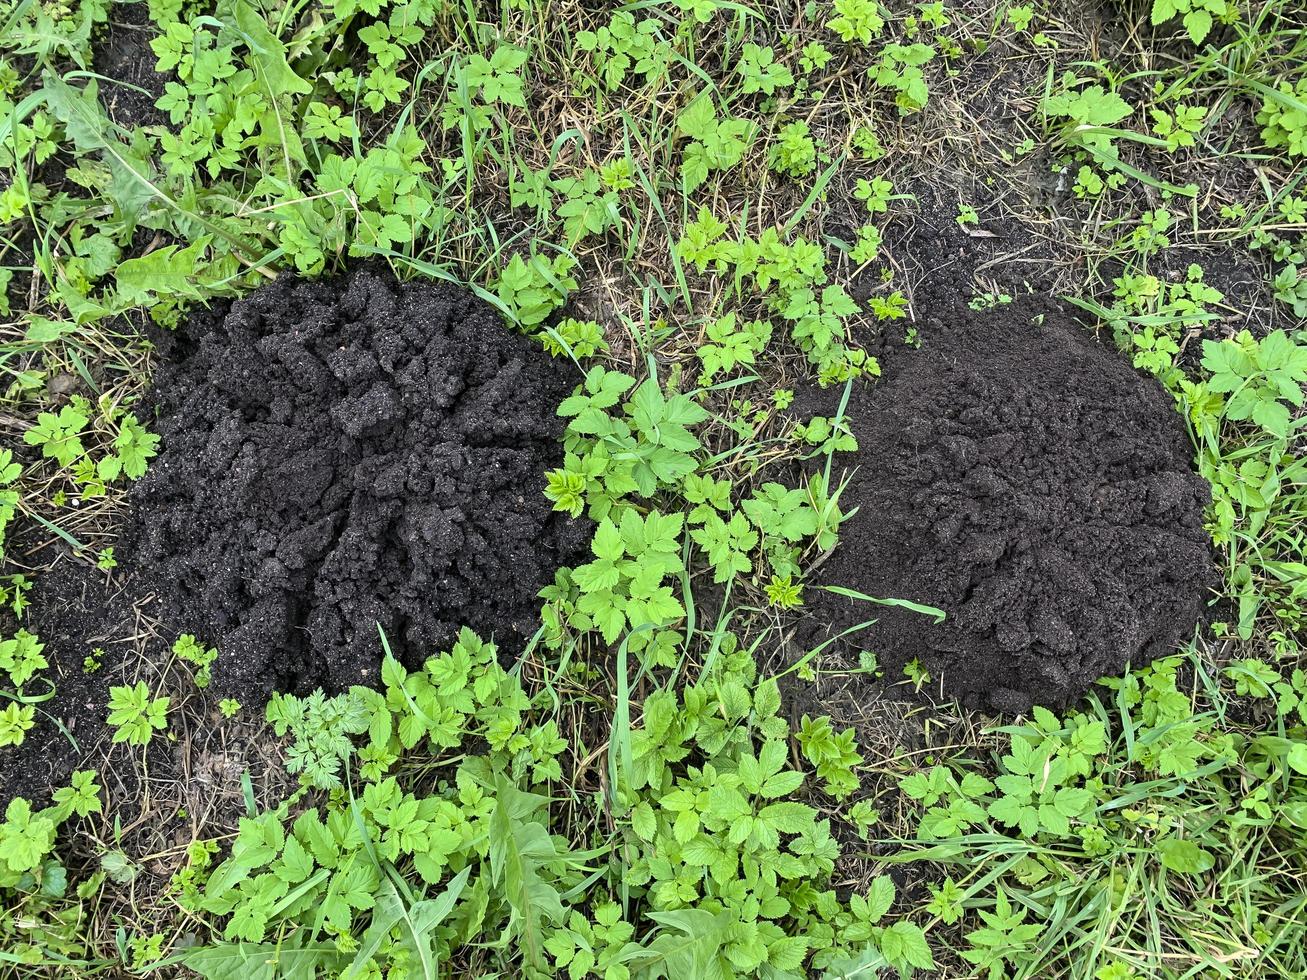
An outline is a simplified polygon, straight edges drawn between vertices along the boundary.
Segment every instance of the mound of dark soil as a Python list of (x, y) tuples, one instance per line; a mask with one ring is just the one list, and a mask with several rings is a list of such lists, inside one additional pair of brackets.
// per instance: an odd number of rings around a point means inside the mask
[(441, 282), (399, 284), (385, 270), (362, 268), (341, 279), (312, 282), (280, 280), (192, 322), (155, 379), (161, 453), (134, 491), (131, 566), (163, 595), (164, 619), (220, 648), (214, 687), (223, 691), (334, 689), (378, 679), (380, 622), (396, 655), (415, 667), (468, 625), (514, 653), (538, 627), (538, 590), (551, 581), (556, 568), (584, 552), (586, 531), (553, 511), (542, 493), (545, 470), (561, 462), (561, 423), (554, 410), (576, 381), (567, 363), (554, 361), (530, 340), (507, 332), (496, 312), (466, 290)]
[[(882, 379), (855, 390), (846, 410), (860, 450), (835, 458), (854, 471), (841, 507), (860, 511), (843, 526), (839, 548), (815, 573), (817, 583), (841, 585), (875, 597), (897, 597), (937, 606), (949, 614), (942, 625), (918, 614), (808, 590), (813, 613), (834, 631), (878, 616), (878, 623), (851, 637), (859, 647), (875, 651), (894, 675), (913, 657), (944, 683), (944, 691), (970, 704), (1020, 712), (1037, 703), (1060, 708), (1080, 697), (1096, 679), (1167, 653), (1194, 629), (1215, 573), (1202, 520), (1210, 489), (1191, 467), (1192, 449), (1168, 394), (1057, 311), (1023, 303), (922, 325), (920, 350), (901, 346), (884, 351)], [(806, 397), (805, 412), (834, 415), (840, 392)]]

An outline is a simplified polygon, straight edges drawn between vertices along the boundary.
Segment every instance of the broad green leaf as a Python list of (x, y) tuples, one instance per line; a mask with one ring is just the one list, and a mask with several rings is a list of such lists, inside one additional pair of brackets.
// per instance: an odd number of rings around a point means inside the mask
[(883, 953), (874, 945), (869, 945), (860, 953), (837, 956), (822, 975), (822, 980), (879, 980), (882, 968), (889, 968), (890, 964)]
[(933, 958), (924, 933), (918, 925), (905, 921), (900, 921), (885, 929), (881, 936), (881, 950), (891, 961), (904, 962), (913, 967), (924, 970), (934, 969)]
[(895, 887), (889, 875), (882, 875), (875, 878), (870, 882), (865, 897), (868, 909), (868, 921), (873, 924), (878, 923), (889, 910), (893, 903), (895, 896)]
[(50, 343), (78, 330), (78, 324), (73, 321), (66, 321), (52, 320), (45, 317), (33, 314), (28, 318), (28, 326), (24, 336), (24, 341), (39, 344)]
[(282, 41), (271, 32), (264, 17), (245, 0), (238, 0), (234, 5), (235, 26), (249, 47), (255, 68), (273, 99), (282, 94), (291, 95), (295, 94), (306, 95), (312, 93), (312, 85), (294, 72), (287, 61), (286, 48)]
[(144, 305), (159, 296), (187, 300), (199, 299), (203, 296), (193, 282), (200, 270), (199, 258), (210, 241), (205, 236), (183, 250), (174, 245), (168, 245), (140, 257), (126, 260), (118, 266), (115, 276), (118, 302), (125, 307)]
[(1164, 867), (1176, 872), (1191, 875), (1199, 875), (1211, 870), (1216, 860), (1210, 852), (1191, 841), (1177, 838), (1166, 838), (1156, 842), (1155, 846)]
[(496, 779), (496, 804), (490, 820), (490, 862), (494, 885), (500, 888), (512, 911), (510, 929), (516, 936), (526, 962), (539, 970), (544, 968), (544, 922), (559, 923), (566, 915), (558, 890), (541, 876), (542, 867), (557, 858), (555, 845), (546, 828), (539, 821), (510, 817), (511, 795), (517, 791), (501, 776)]
[(696, 909), (685, 909), (677, 911), (649, 912), (647, 916), (664, 927), (635, 961), (651, 970), (650, 976), (679, 980), (691, 978), (706, 978), (721, 975), (715, 961), (722, 947), (732, 940), (737, 919), (729, 912), (714, 913)]
[(299, 948), (292, 941), (280, 944), (219, 943), (190, 951), (180, 956), (180, 962), (206, 980), (314, 980), (321, 970), (337, 969), (342, 957), (334, 944), (316, 944)]
[(652, 808), (647, 801), (643, 800), (633, 808), (631, 815), (632, 828), (641, 839), (647, 841), (652, 841), (657, 833), (657, 820)]

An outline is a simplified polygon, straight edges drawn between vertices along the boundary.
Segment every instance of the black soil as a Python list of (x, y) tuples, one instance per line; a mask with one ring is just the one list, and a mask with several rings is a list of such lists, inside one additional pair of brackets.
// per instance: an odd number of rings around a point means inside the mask
[(171, 76), (154, 70), (158, 59), (148, 44), (158, 31), (150, 18), (149, 5), (143, 2), (118, 2), (110, 6), (110, 20), (92, 46), (93, 68), (103, 78), (99, 81), (101, 98), (112, 121), (127, 130), (140, 126), (167, 126), (168, 117), (155, 106)]
[[(882, 352), (883, 378), (855, 389), (846, 410), (860, 450), (835, 459), (854, 471), (840, 505), (860, 511), (843, 526), (839, 548), (813, 573), (816, 583), (841, 585), (871, 596), (904, 598), (939, 607), (949, 615), (939, 626), (927, 617), (809, 589), (809, 607), (823, 635), (877, 617), (876, 624), (850, 637), (858, 647), (875, 651), (891, 677), (916, 657), (949, 694), (967, 704), (1020, 713), (1035, 703), (1061, 708), (1078, 699), (1096, 679), (1166, 654), (1193, 631), (1215, 579), (1202, 516), (1210, 491), (1192, 469), (1192, 449), (1169, 395), (1051, 306), (1020, 302), (983, 313), (950, 313), (948, 322), (924, 321), (920, 349), (899, 345)], [(834, 415), (840, 392), (808, 394), (803, 412)]]
[(538, 591), (585, 550), (586, 530), (554, 512), (542, 492), (545, 469), (561, 463), (561, 424), (555, 409), (577, 381), (568, 363), (553, 360), (532, 341), (506, 331), (497, 313), (466, 290), (439, 281), (400, 285), (384, 270), (363, 267), (344, 278), (320, 281), (279, 280), (238, 301), (195, 317), (156, 374), (157, 423), (163, 449), (133, 493), (132, 566), (162, 597), (164, 620), (219, 647), (214, 689), (241, 697), (270, 690), (338, 689), (378, 680), (381, 624), (396, 655), (416, 667), (466, 626), (496, 640), (507, 655), (519, 651), (538, 626)]
[[(120, 577), (111, 579), (90, 565), (62, 555), (53, 566), (36, 578), (25, 620), (20, 624), (6, 614), (0, 630), (7, 637), (21, 626), (40, 637), (49, 666), (27, 685), (25, 693), (40, 695), (53, 686), (53, 695), (37, 704), (35, 724), (21, 745), (0, 749), (0, 813), (12, 798), (21, 795), (38, 807), (48, 802), (53, 789), (67, 785), (72, 772), (79, 768), (103, 770), (103, 752), (108, 748), (107, 713), (108, 687), (136, 680), (123, 674), (140, 629), (138, 619), (141, 608)], [(88, 671), (83, 661), (98, 649), (96, 670)]]

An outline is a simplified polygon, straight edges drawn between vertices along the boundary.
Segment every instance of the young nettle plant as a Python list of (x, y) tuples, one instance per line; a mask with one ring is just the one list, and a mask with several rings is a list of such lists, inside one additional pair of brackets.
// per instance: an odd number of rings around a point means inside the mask
[(43, 655), (44, 646), (36, 635), (21, 627), (11, 638), (0, 640), (0, 669), (7, 675), (9, 683), (14, 689), (19, 689), (35, 676), (37, 672), (49, 666)]
[(565, 317), (552, 327), (546, 326), (535, 336), (552, 356), (570, 355), (578, 360), (588, 358), (609, 349), (602, 326), (595, 321)]
[(44, 646), (36, 635), (20, 628), (12, 638), (0, 639), (0, 670), (8, 680), (0, 685), (0, 700), (5, 706), (0, 710), (0, 747), (21, 745), (35, 724), (35, 705), (23, 694), (23, 686), (49, 665), (43, 655)]
[[(1106, 910), (1098, 904), (1104, 889), (1125, 888), (1122, 870), (1134, 881), (1150, 880), (1174, 894), (1247, 868), (1247, 850), (1252, 841), (1296, 840), (1292, 818), (1307, 790), (1307, 757), (1299, 730), (1249, 739), (1223, 731), (1218, 712), (1197, 710), (1190, 683), (1177, 684), (1182, 657), (1169, 657), (1122, 678), (1102, 681), (1114, 693), (1060, 719), (1038, 706), (1024, 724), (1004, 727), (993, 780), (980, 775), (970, 763), (939, 765), (903, 778), (899, 788), (923, 807), (917, 834), (924, 842), (968, 841), (960, 861), (944, 858), (968, 879), (968, 889), (949, 878), (934, 891), (930, 910), (948, 922), (964, 921), (973, 912), (980, 920), (967, 933), (966, 959), (994, 972), (1015, 964), (1037, 971), (1062, 943), (1080, 949), (1067, 924), (1093, 919), (1108, 940), (1152, 958), (1158, 955), (1157, 922), (1145, 926), (1129, 914), (1125, 891)], [(1251, 697), (1285, 696), (1291, 706), (1279, 717), (1291, 720), (1300, 687), (1261, 665), (1242, 662), (1226, 671)], [(1065, 904), (1043, 928), (1047, 939), (1037, 947), (1025, 919), (1031, 897), (1049, 886), (1057, 888)], [(993, 879), (975, 881), (974, 868), (1002, 855), (1013, 857)], [(1211, 808), (1237, 816), (1214, 825), (1201, 816)], [(1185, 938), (1180, 930), (1182, 947), (1203, 956), (1202, 940)], [(1093, 953), (1080, 958), (1088, 970), (1111, 956)], [(1022, 841), (1021, 851), (1007, 850), (1003, 840)]]
[(23, 441), (32, 446), (40, 446), (42, 457), (53, 459), (62, 467), (70, 467), (87, 452), (81, 438), (89, 422), (89, 407), (84, 398), (75, 395), (72, 400), (57, 413), (41, 412), (36, 423), (23, 434)]
[(552, 259), (538, 253), (533, 253), (527, 258), (515, 253), (501, 273), (494, 286), (499, 299), (512, 317), (525, 328), (537, 327), (566, 302), (569, 295), (578, 288), (578, 283), (570, 274), (575, 267), (575, 259), (561, 252)]
[(1118, 172), (1108, 173), (1105, 177), (1088, 164), (1083, 164), (1078, 168), (1076, 178), (1072, 187), (1073, 194), (1079, 199), (1091, 199), (1099, 197), (1105, 189), (1116, 190), (1125, 185), (1125, 176)]
[(804, 46), (799, 58), (799, 66), (804, 75), (811, 75), (824, 69), (830, 62), (833, 56), (832, 52), (820, 41), (813, 41)]
[(883, 240), (880, 230), (875, 225), (867, 224), (859, 228), (857, 241), (849, 250), (848, 255), (853, 261), (863, 264), (875, 261), (879, 256)]
[(566, 243), (571, 247), (590, 235), (600, 234), (620, 225), (620, 198), (617, 191), (606, 188), (598, 172), (588, 171), (580, 176), (551, 180), (552, 190), (562, 198), (556, 209), (557, 216), (563, 219)]
[[(4, 819), (0, 824), (0, 895), (7, 900), (25, 894), (42, 893), (48, 897), (60, 897), (67, 882), (67, 871), (53, 855), (57, 833), (71, 817), (101, 812), (100, 789), (94, 771), (77, 771), (72, 774), (70, 785), (55, 790), (51, 806), (37, 810), (24, 798), (14, 798), (7, 806)], [(5, 951), (11, 955), (23, 957), (18, 962), (29, 962), (25, 955), (32, 947), (24, 936)]]
[(844, 42), (849, 43), (855, 41), (865, 46), (869, 45), (874, 37), (879, 36), (884, 27), (884, 22), (877, 0), (833, 0), (831, 9), (833, 16), (826, 21), (826, 27), (837, 34)]
[(1205, 385), (1209, 391), (1226, 395), (1224, 416), (1237, 421), (1250, 420), (1275, 437), (1286, 438), (1303, 424), (1302, 418), (1295, 420), (1290, 408), (1300, 409), (1305, 401), (1303, 387), (1307, 382), (1307, 345), (1295, 344), (1282, 329), (1274, 331), (1258, 342), (1245, 329), (1231, 341), (1203, 341), (1203, 367), (1212, 374)]
[(726, 633), (715, 666), (681, 692), (658, 690), (644, 700), (641, 724), (631, 733), (629, 769), (618, 769), (619, 798), (629, 803), (627, 839), (636, 844), (637, 861), (626, 870), (629, 883), (646, 891), (650, 919), (662, 923), (678, 922), (688, 938), (698, 936), (695, 960), (686, 962), (685, 976), (775, 976), (829, 970), (828, 976), (858, 976), (854, 963), (874, 961), (904, 971), (933, 965), (923, 932), (912, 923), (879, 924), (893, 902), (895, 889), (887, 877), (872, 881), (866, 897), (857, 894), (845, 906), (827, 886), (838, 850), (826, 821), (814, 806), (795, 800), (806, 777), (788, 768), (787, 724), (779, 714), (782, 699), (775, 679), (759, 679), (752, 654)]
[(737, 574), (745, 574), (753, 571), (753, 563), (750, 555), (759, 542), (759, 536), (742, 513), (737, 512), (724, 517), (710, 510), (704, 513), (699, 519), (700, 526), (690, 530), (691, 538), (703, 549), (714, 572), (714, 583), (725, 583)]
[(1276, 299), (1290, 307), (1295, 317), (1307, 319), (1307, 267), (1304, 263), (1291, 261), (1282, 268), (1271, 283)]
[(850, 728), (836, 733), (828, 717), (812, 718), (805, 714), (795, 735), (805, 757), (815, 768), (818, 776), (822, 778), (824, 792), (837, 799), (845, 799), (858, 789), (859, 781), (854, 771), (864, 761), (855, 744), (856, 733)]
[[(829, 283), (825, 255), (818, 246), (800, 237), (791, 243), (783, 242), (780, 229), (767, 228), (757, 240), (746, 238), (735, 241), (724, 239), (726, 225), (701, 208), (695, 221), (689, 224), (676, 246), (678, 254), (698, 268), (723, 273), (733, 268), (738, 284), (742, 285), (750, 280), (772, 310), (791, 323), (792, 336), (814, 365), (819, 366), (821, 383), (843, 380), (865, 373), (879, 374), (877, 362), (863, 351), (848, 345), (845, 319), (859, 312), (859, 307), (839, 285)], [(885, 181), (886, 199), (891, 191)]]
[[(500, 103), (524, 108), (526, 104), (522, 78), (518, 73), (529, 57), (528, 51), (506, 44), (498, 44), (488, 60), (483, 54), (473, 54), (468, 59), (463, 73), (469, 88), (476, 93), (485, 104)], [(419, 30), (414, 39), (422, 38)]]
[(780, 609), (794, 609), (800, 607), (803, 603), (803, 584), (794, 581), (791, 575), (773, 575), (763, 589), (770, 604)]
[[(0, 712), (0, 748), (21, 745), (25, 739), (27, 734), (35, 725), (35, 708), (31, 705), (25, 705), (11, 700)], [(6, 692), (0, 692), (1, 697)]]
[(810, 132), (808, 124), (802, 120), (794, 120), (781, 127), (776, 139), (769, 151), (769, 161), (772, 170), (796, 178), (808, 175), (816, 169), (818, 157), (817, 145)]
[[(585, 932), (567, 920), (563, 896), (581, 906), (589, 887), (579, 872), (585, 863), (548, 832), (547, 797), (531, 790), (561, 776), (557, 758), (566, 746), (552, 720), (537, 724), (528, 715), (530, 703), (517, 678), (500, 669), (494, 647), (464, 630), (451, 650), (431, 658), (422, 670), (411, 673), (389, 656), (382, 667), (383, 691), (359, 687), (335, 698), (274, 697), (267, 714), (280, 733), (294, 735), (293, 757), (332, 759), (330, 767), (300, 767), (307, 784), (339, 786), (348, 771), (352, 793), (338, 793), (290, 821), (287, 806), (244, 820), (229, 857), (200, 880), (179, 883), (189, 909), (220, 919), (227, 942), (182, 955), (187, 965), (204, 973), (219, 963), (253, 963), (252, 957), (283, 956), (333, 972), (362, 968), (392, 970), (415, 959), (448, 962), (452, 949), (484, 935), (510, 936), (529, 970), (545, 971), (548, 956), (561, 956), (565, 938), (554, 931)], [(415, 793), (390, 773), (403, 752), (425, 743), (442, 778), (427, 792)], [(473, 738), (489, 751), (456, 751)], [(257, 947), (245, 951), (237, 944), (268, 941), (277, 947)], [(341, 942), (358, 926), (362, 942)], [(196, 855), (202, 866), (210, 861), (207, 850)]]
[(684, 520), (682, 514), (663, 515), (653, 511), (642, 517), (633, 507), (622, 507), (616, 523), (607, 516), (600, 521), (590, 545), (596, 560), (571, 570), (571, 580), (580, 592), (568, 620), (569, 624), (580, 629), (597, 629), (607, 643), (613, 644), (624, 632), (667, 626), (685, 615), (685, 608), (664, 580), (684, 570), (681, 554), (681, 536)]
[[(691, 429), (709, 417), (707, 411), (687, 394), (664, 391), (655, 379), (646, 379), (624, 403), (621, 397), (635, 386), (634, 377), (598, 366), (588, 372), (581, 387), (558, 407), (558, 415), (570, 418), (564, 443), (564, 466), (547, 474), (546, 495), (558, 508), (576, 516), (586, 510), (593, 519), (604, 519), (622, 497), (635, 492), (646, 499), (661, 487), (675, 488), (685, 476), (698, 467), (694, 454), (701, 446)], [(621, 402), (621, 416), (612, 412)]]
[(923, 67), (936, 56), (936, 50), (933, 46), (922, 43), (906, 45), (893, 43), (885, 46), (882, 50), (879, 63), (868, 69), (868, 75), (879, 85), (895, 92), (895, 102), (900, 112), (905, 115), (919, 111), (926, 105), (929, 94)]
[[(1167, 384), (1179, 383), (1179, 370), (1174, 365), (1174, 358), (1179, 352), (1179, 342), (1184, 331), (1200, 326), (1217, 316), (1207, 308), (1223, 301), (1223, 294), (1203, 281), (1203, 271), (1199, 266), (1191, 264), (1183, 281), (1166, 283), (1152, 274), (1127, 272), (1113, 279), (1114, 304), (1104, 311), (1119, 346), (1131, 353), (1134, 365), (1156, 375)], [(1147, 324), (1138, 329), (1139, 322)]]
[(795, 426), (794, 437), (813, 449), (808, 454), (808, 458), (819, 456), (827, 456), (835, 452), (852, 452), (858, 449), (857, 440), (849, 428), (847, 420), (818, 416)]
[(794, 85), (794, 76), (787, 66), (776, 60), (774, 48), (747, 43), (743, 47), (740, 58), (736, 65), (736, 71), (742, 78), (742, 93), (746, 95), (760, 93), (770, 97), (780, 88)]
[(772, 571), (777, 575), (797, 577), (800, 571), (798, 563), (801, 543), (810, 538), (818, 553), (834, 548), (838, 539), (838, 527), (846, 518), (838, 506), (838, 492), (828, 495), (823, 474), (816, 474), (809, 478), (807, 487), (789, 488), (774, 482), (766, 483), (741, 504), (743, 511), (762, 536), (762, 544)]
[[(607, 166), (603, 171), (587, 170), (568, 176), (551, 176), (548, 171), (523, 170), (511, 185), (510, 201), (514, 207), (530, 207), (536, 210), (538, 219), (543, 223), (550, 223), (555, 219), (562, 219), (565, 244), (570, 248), (589, 236), (601, 234), (620, 225), (621, 191), (633, 185), (626, 173), (626, 161), (618, 160)], [(554, 271), (555, 278), (569, 271), (571, 267), (555, 270), (548, 265), (540, 265), (532, 258), (539, 276)]]
[(1109, 167), (1114, 165), (1118, 157), (1111, 128), (1129, 117), (1135, 109), (1119, 95), (1097, 84), (1088, 84), (1068, 71), (1062, 77), (1060, 90), (1051, 94), (1045, 99), (1043, 109), (1046, 117), (1055, 122), (1066, 145), (1074, 151), (1084, 151), (1095, 157), (1100, 164)]
[(1171, 111), (1156, 109), (1149, 109), (1154, 122), (1151, 131), (1166, 140), (1168, 151), (1173, 151), (1181, 147), (1193, 147), (1196, 142), (1196, 136), (1200, 133), (1208, 111), (1206, 106), (1190, 106), (1178, 105)]
[(112, 739), (114, 743), (126, 742), (131, 745), (144, 746), (148, 745), (156, 732), (167, 729), (167, 712), (172, 698), (165, 696), (153, 698), (149, 688), (143, 680), (131, 686), (114, 686), (110, 688), (108, 704), (109, 711), (108, 722), (115, 729)]
[(1227, 0), (1153, 0), (1149, 20), (1156, 27), (1179, 17), (1187, 34), (1195, 45), (1201, 44), (1211, 31), (1216, 22), (1229, 23), (1238, 18), (1238, 10)]
[(605, 88), (611, 91), (616, 90), (627, 78), (628, 74), (642, 74), (646, 83), (654, 82), (665, 73), (672, 57), (672, 45), (662, 37), (659, 22), (652, 18), (643, 18), (637, 22), (633, 14), (623, 9), (615, 12), (607, 25), (595, 31), (579, 31), (576, 37), (577, 46), (583, 51), (590, 53), (594, 67)]
[(700, 385), (712, 385), (719, 375), (728, 374), (739, 366), (752, 367), (771, 339), (773, 328), (771, 323), (765, 319), (740, 323), (734, 310), (708, 324), (705, 329), (705, 341), (698, 345), (697, 353), (703, 368), (697, 380)]
[(1262, 136), (1269, 148), (1283, 148), (1289, 157), (1307, 156), (1307, 78), (1289, 79), (1278, 80), (1275, 86), (1264, 89), (1262, 105), (1257, 115), (1257, 121), (1262, 127)]
[(725, 170), (735, 166), (740, 162), (756, 130), (756, 124), (746, 119), (732, 116), (724, 111), (719, 115), (712, 96), (706, 89), (694, 97), (687, 107), (680, 112), (676, 120), (676, 132), (687, 141), (682, 151), (680, 173), (683, 190), (687, 194), (693, 193), (707, 178), (711, 172)]
[[(80, 485), (82, 497), (87, 498), (104, 495), (106, 485), (124, 476), (134, 481), (143, 475), (150, 459), (156, 455), (159, 437), (149, 432), (134, 415), (101, 398), (98, 408), (98, 421), (103, 423), (102, 437), (92, 423), (97, 411), (83, 396), (75, 395), (58, 413), (43, 412), (38, 415), (36, 423), (24, 433), (24, 443), (41, 449), (43, 458), (52, 459)], [(94, 460), (85, 441), (108, 437), (108, 432), (114, 433), (108, 443), (108, 452)]]
[(873, 215), (884, 214), (887, 210), (889, 202), (894, 199), (892, 182), (886, 178), (880, 177), (868, 178), (859, 178), (855, 184), (854, 197), (863, 202), (868, 212)]

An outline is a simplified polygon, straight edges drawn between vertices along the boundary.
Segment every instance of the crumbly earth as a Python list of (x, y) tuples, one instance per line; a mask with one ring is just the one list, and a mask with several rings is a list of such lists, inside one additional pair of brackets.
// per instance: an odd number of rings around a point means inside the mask
[[(858, 647), (875, 651), (894, 677), (914, 657), (942, 683), (944, 691), (970, 705), (1020, 713), (1035, 703), (1060, 708), (1078, 699), (1096, 679), (1165, 654), (1194, 629), (1215, 576), (1202, 518), (1210, 489), (1191, 467), (1192, 452), (1182, 422), (1164, 391), (1050, 305), (1020, 301), (985, 312), (951, 312), (947, 322), (923, 321), (920, 350), (900, 344), (883, 351), (881, 380), (855, 388), (846, 410), (860, 450), (835, 459), (853, 472), (840, 506), (859, 510), (842, 528), (839, 548), (815, 572), (816, 583), (840, 585), (870, 596), (903, 598), (939, 607), (948, 614), (943, 624), (908, 610), (873, 605), (808, 588), (809, 610), (829, 633), (875, 618), (878, 622), (851, 637)], [(840, 392), (807, 395), (800, 405), (805, 413), (834, 415)]]
[(241, 697), (270, 690), (338, 689), (376, 681), (381, 657), (380, 624), (395, 655), (416, 667), (465, 625), (495, 639), (507, 654), (519, 650), (538, 626), (538, 591), (585, 549), (586, 530), (553, 511), (541, 492), (546, 469), (561, 462), (561, 424), (555, 408), (577, 381), (568, 363), (553, 360), (529, 339), (508, 332), (492, 308), (465, 290), (440, 281), (400, 284), (385, 270), (365, 266), (342, 278), (312, 282), (282, 278), (241, 300), (196, 317), (156, 376), (157, 427), (162, 451), (133, 493), (131, 564), (163, 597), (166, 620), (219, 647), (214, 689)]
[[(109, 742), (106, 721), (109, 686), (134, 682), (135, 677), (124, 677), (126, 661), (134, 654), (134, 634), (138, 633), (136, 600), (120, 578), (112, 580), (85, 562), (65, 555), (36, 580), (22, 627), (39, 636), (48, 666), (29, 687), (29, 693), (50, 695), (36, 705), (35, 725), (21, 744), (0, 749), (0, 813), (14, 797), (22, 796), (39, 808), (47, 803), (53, 789), (67, 785), (72, 772), (79, 768), (102, 769), (100, 752)], [(9, 636), (21, 625), (6, 612), (0, 614), (0, 635)], [(96, 670), (85, 670), (84, 660), (95, 650)]]

